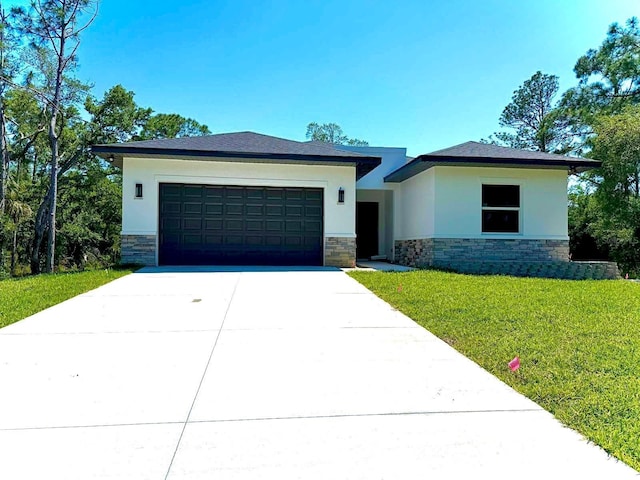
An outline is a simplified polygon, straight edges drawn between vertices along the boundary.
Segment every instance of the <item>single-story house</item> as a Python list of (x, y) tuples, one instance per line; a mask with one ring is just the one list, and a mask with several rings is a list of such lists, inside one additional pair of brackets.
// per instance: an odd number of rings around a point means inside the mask
[(408, 159), (405, 148), (339, 146), (316, 142), (298, 142), (250, 132), (241, 132), (197, 137), (153, 140), (94, 146), (92, 151), (123, 170), (122, 262), (152, 265), (234, 264), (239, 265), (307, 265), (352, 266), (358, 258), (383, 258), (407, 265), (429, 265), (448, 260), (568, 261), (567, 175), (599, 166), (597, 161), (471, 142)]

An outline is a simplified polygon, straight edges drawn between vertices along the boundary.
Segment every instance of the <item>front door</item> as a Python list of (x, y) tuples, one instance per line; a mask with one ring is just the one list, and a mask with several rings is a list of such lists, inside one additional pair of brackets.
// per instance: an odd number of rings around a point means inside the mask
[(356, 211), (356, 232), (357, 238), (356, 243), (357, 249), (356, 254), (357, 258), (369, 258), (379, 254), (378, 231), (378, 220), (379, 204), (376, 202), (357, 202)]

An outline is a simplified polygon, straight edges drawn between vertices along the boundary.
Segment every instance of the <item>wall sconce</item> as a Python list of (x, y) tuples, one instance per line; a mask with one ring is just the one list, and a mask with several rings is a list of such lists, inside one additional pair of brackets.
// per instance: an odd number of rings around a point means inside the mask
[(341, 186), (338, 191), (338, 203), (340, 204), (344, 204), (345, 191), (344, 190)]
[(108, 161), (109, 163), (113, 163), (115, 159), (113, 154), (111, 154), (110, 156), (109, 154)]
[(140, 183), (136, 183), (135, 188), (135, 198), (139, 198), (139, 199), (143, 198), (143, 185)]

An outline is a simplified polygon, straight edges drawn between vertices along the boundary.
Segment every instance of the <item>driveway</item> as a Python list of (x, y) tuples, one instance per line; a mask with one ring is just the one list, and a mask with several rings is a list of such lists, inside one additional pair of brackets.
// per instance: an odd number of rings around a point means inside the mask
[(636, 478), (636, 473), (555, 421), (553, 417), (395, 310), (337, 269), (159, 269), (140, 271), (0, 330), (0, 479), (283, 479), (566, 478)]

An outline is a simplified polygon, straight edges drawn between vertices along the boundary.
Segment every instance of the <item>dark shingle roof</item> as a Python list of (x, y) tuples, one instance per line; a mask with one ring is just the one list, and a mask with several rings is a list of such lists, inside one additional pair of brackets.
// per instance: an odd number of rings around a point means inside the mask
[[(472, 141), (469, 141), (458, 145), (432, 152), (423, 156), (452, 157), (466, 157), (514, 160), (520, 159), (525, 160), (529, 159), (538, 160), (558, 160), (562, 161), (573, 160), (584, 160), (556, 154), (536, 151), (525, 150), (490, 144)], [(593, 160), (586, 160), (592, 162), (597, 162)]]
[(277, 163), (356, 164), (358, 179), (381, 163), (381, 158), (335, 149), (331, 145), (319, 142), (299, 142), (251, 132), (238, 132), (196, 137), (188, 137), (139, 141), (114, 144), (93, 145), (92, 151), (103, 158), (108, 159), (113, 157), (116, 163), (121, 162), (123, 156), (143, 155), (169, 157), (216, 157), (228, 159), (256, 159)]
[(426, 154), (421, 155), (399, 168), (385, 177), (385, 182), (401, 182), (434, 166), (442, 165), (451, 166), (482, 166), (518, 168), (542, 168), (571, 169), (577, 171), (583, 171), (601, 166), (601, 162), (589, 159), (570, 157), (562, 155), (533, 151), (523, 150), (471, 141), (465, 143)]
[(325, 143), (319, 142), (299, 142), (252, 132), (238, 132), (236, 133), (227, 133), (203, 136), (148, 140), (123, 143), (113, 145), (141, 148), (170, 149), (196, 150), (201, 151), (228, 152), (259, 153), (338, 156), (355, 157), (361, 156), (354, 153), (340, 151)]

